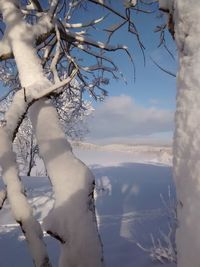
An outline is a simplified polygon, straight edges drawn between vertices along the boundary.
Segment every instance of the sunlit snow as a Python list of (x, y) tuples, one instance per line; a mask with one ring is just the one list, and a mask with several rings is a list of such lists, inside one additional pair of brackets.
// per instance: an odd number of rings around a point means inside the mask
[[(96, 178), (96, 210), (98, 217), (98, 225), (101, 236), (103, 242), (105, 262), (107, 267), (130, 267), (134, 266), (143, 267), (163, 266), (170, 267), (175, 267), (175, 263), (164, 261), (166, 265), (153, 261), (149, 253), (139, 248), (138, 243), (145, 248), (152, 248), (151, 233), (155, 238), (161, 238), (160, 232), (168, 233), (168, 211), (161, 201), (161, 195), (169, 205), (168, 191), (171, 187), (172, 198), (175, 199), (174, 187), (173, 186), (171, 168), (171, 149), (168, 147), (132, 146), (118, 146), (114, 145), (105, 147), (95, 147), (92, 145), (80, 144), (74, 150), (77, 155), (90, 166)], [(23, 235), (10, 214), (8, 202), (0, 212), (0, 243), (1, 249), (0, 266), (5, 267), (9, 267), (18, 266), (22, 267), (33, 266)], [(32, 178), (24, 177), (23, 181), (27, 190), (28, 197), (34, 209), (36, 218), (42, 221), (45, 217), (53, 204), (53, 195), (49, 181), (46, 177), (38, 177)], [(55, 267), (58, 260), (58, 254), (59, 244), (45, 233), (45, 238), (51, 259)], [(165, 162), (160, 160), (164, 154)], [(12, 250), (12, 257), (9, 256)]]

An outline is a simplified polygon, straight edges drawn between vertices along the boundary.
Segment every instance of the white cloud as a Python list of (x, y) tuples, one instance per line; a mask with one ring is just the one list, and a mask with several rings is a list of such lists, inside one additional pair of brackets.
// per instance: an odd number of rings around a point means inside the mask
[(161, 103), (161, 101), (157, 99), (152, 98), (148, 100), (149, 104), (153, 105), (157, 105)]
[(108, 97), (105, 102), (98, 106), (93, 114), (93, 118), (89, 120), (89, 127), (90, 131), (89, 138), (94, 140), (105, 139), (129, 139), (135, 136), (142, 136), (153, 135), (159, 133), (169, 132), (172, 131), (173, 125), (173, 111), (170, 110), (160, 109), (154, 107), (146, 108), (138, 104), (129, 96), (125, 95), (120, 95), (122, 96)]

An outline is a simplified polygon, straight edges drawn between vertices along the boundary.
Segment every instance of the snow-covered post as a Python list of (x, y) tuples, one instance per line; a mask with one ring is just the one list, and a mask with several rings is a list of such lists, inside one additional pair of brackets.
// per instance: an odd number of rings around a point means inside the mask
[[(102, 267), (102, 249), (96, 223), (93, 199), (94, 179), (93, 175), (87, 167), (73, 155), (70, 144), (67, 141), (58, 121), (56, 110), (47, 99), (43, 98), (37, 102), (33, 103), (31, 109), (30, 117), (33, 123), (38, 141), (41, 156), (43, 157), (55, 194), (55, 206), (46, 219), (46, 227), (49, 234), (58, 239), (61, 243), (61, 254), (59, 266), (62, 267), (70, 266), (93, 267)], [(61, 82), (57, 80), (55, 86), (44, 76), (41, 64), (34, 47), (34, 43), (38, 34), (51, 30), (52, 9), (50, 9), (50, 13), (45, 16), (34, 26), (27, 24), (24, 20), (16, 0), (0, 0), (0, 9), (7, 27), (4, 38), (14, 56), (18, 68), (20, 81), (22, 86), (25, 90), (21, 90), (17, 92), (9, 109), (6, 115), (6, 125), (1, 134), (7, 142), (5, 148), (0, 146), (1, 156), (4, 157), (9, 149), (9, 156), (6, 163), (14, 165), (10, 172), (4, 174), (6, 184), (12, 189), (12, 185), (17, 181), (17, 172), (15, 164), (15, 158), (12, 153), (11, 144), (11, 140), (16, 129), (20, 118), (28, 108), (30, 103), (35, 100), (44, 96), (59, 86), (63, 86), (70, 81), (71, 77)], [(34, 247), (33, 251), (37, 258), (39, 252), (44, 256), (43, 249), (36, 250)], [(37, 267), (50, 266), (40, 262), (36, 262)], [(18, 196), (22, 190), (19, 182), (17, 182)], [(13, 172), (15, 175), (15, 180), (10, 179)], [(16, 212), (16, 205), (12, 210)], [(25, 234), (29, 236), (28, 230)], [(5, 169), (8, 166), (1, 166)], [(12, 194), (8, 192), (8, 196)]]
[[(174, 150), (173, 148), (174, 155), (173, 168), (176, 187), (178, 204), (177, 206), (178, 226), (176, 234), (176, 240), (178, 255), (177, 254), (178, 267), (199, 267), (200, 265), (200, 212), (200, 107), (200, 41), (200, 2), (196, 0), (174, 0), (174, 5), (172, 11), (175, 29), (175, 39), (178, 47), (179, 63), (179, 70), (177, 76), (177, 103), (175, 119)], [(167, 1), (161, 0), (163, 3)]]

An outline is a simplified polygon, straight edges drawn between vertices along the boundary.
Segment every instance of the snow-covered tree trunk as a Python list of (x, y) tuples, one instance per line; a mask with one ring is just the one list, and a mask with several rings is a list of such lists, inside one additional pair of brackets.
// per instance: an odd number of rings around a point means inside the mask
[(176, 234), (176, 240), (178, 255), (178, 267), (200, 267), (200, 176), (200, 18), (200, 2), (196, 0), (174, 0), (174, 12), (173, 16), (175, 24), (175, 38), (177, 43), (179, 58), (179, 69), (177, 79), (177, 105), (175, 119), (176, 126), (174, 140), (174, 176), (176, 185), (178, 204), (177, 210), (178, 218), (178, 226)]
[[(12, 141), (14, 133), (18, 120), (15, 121), (15, 118), (18, 118), (18, 114), (22, 111), (23, 105), (19, 102), (17, 106), (14, 101), (14, 106), (11, 107), (6, 114), (7, 123), (5, 127), (0, 130), (0, 159), (2, 170), (2, 174), (3, 180), (7, 188), (7, 196), (9, 200), (13, 214), (16, 220), (20, 225), (26, 237), (34, 263), (36, 267), (51, 267), (46, 250), (46, 247), (42, 240), (43, 233), (39, 223), (35, 219), (32, 214), (32, 210), (25, 196), (23, 187), (18, 174), (19, 172), (16, 161), (16, 156), (13, 151), (12, 146)], [(10, 48), (16, 44), (12, 42), (12, 40), (17, 33), (21, 34), (20, 33), (21, 27), (18, 28), (15, 22), (19, 22), (20, 16), (18, 16), (18, 11), (16, 7), (16, 3), (13, 1), (0, 1), (0, 8), (3, 14), (4, 18), (7, 23), (7, 41)], [(19, 98), (23, 100), (23, 98), (19, 93)], [(16, 39), (17, 46), (19, 44)]]
[[(43, 157), (55, 194), (55, 204), (53, 209), (47, 217), (45, 221), (47, 232), (61, 242), (61, 254), (59, 266), (62, 267), (70, 266), (79, 267), (102, 267), (102, 249), (96, 223), (93, 199), (94, 177), (88, 168), (74, 156), (70, 145), (67, 141), (58, 121), (56, 110), (47, 99), (44, 98), (32, 104), (30, 116), (34, 127), (41, 155)], [(5, 130), (2, 132), (8, 140), (5, 150), (1, 143), (0, 150), (3, 158), (7, 148), (11, 154), (11, 142), (19, 120), (27, 108), (34, 95), (44, 95), (45, 90), (52, 86), (51, 82), (44, 76), (42, 66), (34, 48), (34, 42), (38, 31), (45, 30), (46, 33), (51, 27), (51, 11), (39, 25), (33, 26), (27, 24), (24, 20), (16, 0), (0, 0), (0, 9), (3, 14), (4, 22), (6, 23), (5, 44), (5, 48), (13, 53), (18, 68), (21, 85), (25, 88), (25, 92), (21, 91), (17, 92), (6, 117), (7, 122)], [(40, 255), (45, 256), (43, 246), (39, 243), (35, 242), (35, 245), (40, 244), (39, 249), (32, 247), (36, 260)], [(10, 183), (11, 190), (13, 184), (18, 178), (12, 179), (13, 172), (8, 172), (4, 175), (6, 184)], [(15, 159), (12, 153), (12, 157), (7, 157), (7, 164), (16, 166)], [(51, 266), (39, 262), (35, 262), (37, 267)], [(19, 198), (21, 189), (19, 182), (17, 182), (18, 189), (17, 194)], [(19, 208), (17, 200), (13, 209), (13, 213)], [(8, 189), (8, 197), (13, 197)], [(29, 237), (29, 231), (26, 231), (26, 237)], [(15, 176), (17, 176), (17, 171), (14, 172)], [(4, 169), (8, 166), (2, 166)], [(40, 230), (34, 228), (37, 232)], [(24, 222), (21, 218), (20, 222)]]
[(75, 267), (98, 267), (102, 266), (102, 253), (99, 236), (97, 230), (93, 199), (94, 177), (88, 168), (79, 160), (74, 156), (70, 145), (66, 139), (64, 134), (59, 124), (56, 112), (48, 100), (40, 100), (31, 107), (30, 116), (35, 129), (41, 156), (44, 160), (46, 168), (54, 189), (55, 197), (55, 202), (54, 207), (45, 220), (45, 225), (46, 231), (56, 238), (61, 242), (61, 254), (59, 266), (64, 267), (68, 264)]
[(177, 216), (178, 222), (176, 234), (177, 256), (178, 267), (199, 267), (200, 265), (200, 211), (200, 121), (200, 32), (200, 2), (196, 0), (159, 0), (160, 7), (164, 12), (169, 12), (169, 16), (172, 20), (169, 26), (172, 27), (171, 32), (177, 43), (179, 62), (179, 70), (177, 76), (177, 99), (175, 119), (175, 127), (173, 151), (174, 158), (173, 163), (173, 167), (174, 179), (176, 184), (177, 200)]
[(20, 224), (22, 230), (27, 240), (34, 263), (36, 267), (50, 267), (50, 265), (45, 245), (42, 240), (43, 234), (40, 225), (33, 216), (31, 208), (26, 198), (22, 184), (18, 175), (18, 170), (16, 160), (16, 156), (12, 150), (12, 140), (8, 134), (6, 129), (0, 129), (0, 159), (2, 170), (2, 175), (4, 183), (7, 189), (7, 196), (14, 216), (16, 221)]

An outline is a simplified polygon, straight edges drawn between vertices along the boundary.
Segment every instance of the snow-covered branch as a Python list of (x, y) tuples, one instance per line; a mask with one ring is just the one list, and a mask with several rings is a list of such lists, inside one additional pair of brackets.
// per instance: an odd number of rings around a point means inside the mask
[(62, 81), (57, 82), (56, 84), (52, 85), (49, 87), (42, 90), (38, 90), (38, 89), (35, 90), (34, 86), (28, 87), (26, 90), (28, 93), (27, 97), (30, 99), (29, 96), (30, 96), (32, 100), (30, 101), (34, 101), (46, 96), (47, 96), (57, 90), (68, 85), (74, 78), (76, 75), (78, 71), (77, 69), (74, 69), (69, 77), (65, 79)]
[(48, 13), (49, 17), (53, 18), (54, 15), (58, 6), (59, 2), (59, 0), (51, 0), (49, 9)]
[(85, 44), (93, 46), (107, 51), (114, 51), (119, 50), (121, 49), (126, 51), (128, 50), (127, 46), (123, 45), (119, 45), (115, 46), (109, 45), (102, 42), (93, 40), (84, 36), (81, 36), (81, 35), (70, 31), (66, 29), (66, 35), (71, 38), (72, 38), (76, 41), (81, 44)]
[(43, 13), (42, 17), (41, 15), (38, 21), (35, 25), (31, 26), (31, 30), (33, 35), (34, 33), (34, 37), (36, 41), (37, 42), (41, 43), (49, 37), (52, 33), (53, 32), (55, 32), (55, 29), (53, 24), (52, 23), (51, 18), (47, 15), (49, 14)]
[(43, 88), (44, 85), (42, 84), (42, 88), (40, 84), (34, 84), (33, 86), (27, 87), (24, 91), (24, 89), (19, 90), (15, 95), (13, 99), (12, 105), (10, 107), (5, 116), (6, 124), (7, 131), (12, 141), (13, 140), (14, 140), (21, 123), (29, 108), (35, 101), (43, 97), (47, 96), (51, 93), (65, 86), (71, 82), (74, 78), (78, 70), (74, 70), (71, 75), (71, 76), (64, 80), (55, 84), (56, 85), (51, 85), (45, 88)]
[(59, 60), (61, 50), (61, 46), (60, 44), (61, 40), (60, 37), (60, 33), (58, 29), (57, 25), (55, 25), (56, 34), (57, 44), (56, 42), (55, 53), (51, 63), (50, 68), (53, 74), (54, 82), (56, 83), (60, 81), (57, 71), (56, 66)]
[(93, 26), (101, 22), (105, 19), (106, 16), (104, 16), (98, 19), (95, 19), (91, 21), (84, 23), (65, 23), (66, 28), (86, 28), (90, 26)]
[(30, 0), (30, 4), (27, 6), (31, 6), (29, 7), (33, 9), (34, 10), (38, 10), (36, 11), (42, 12), (43, 10), (39, 1), (37, 0)]

